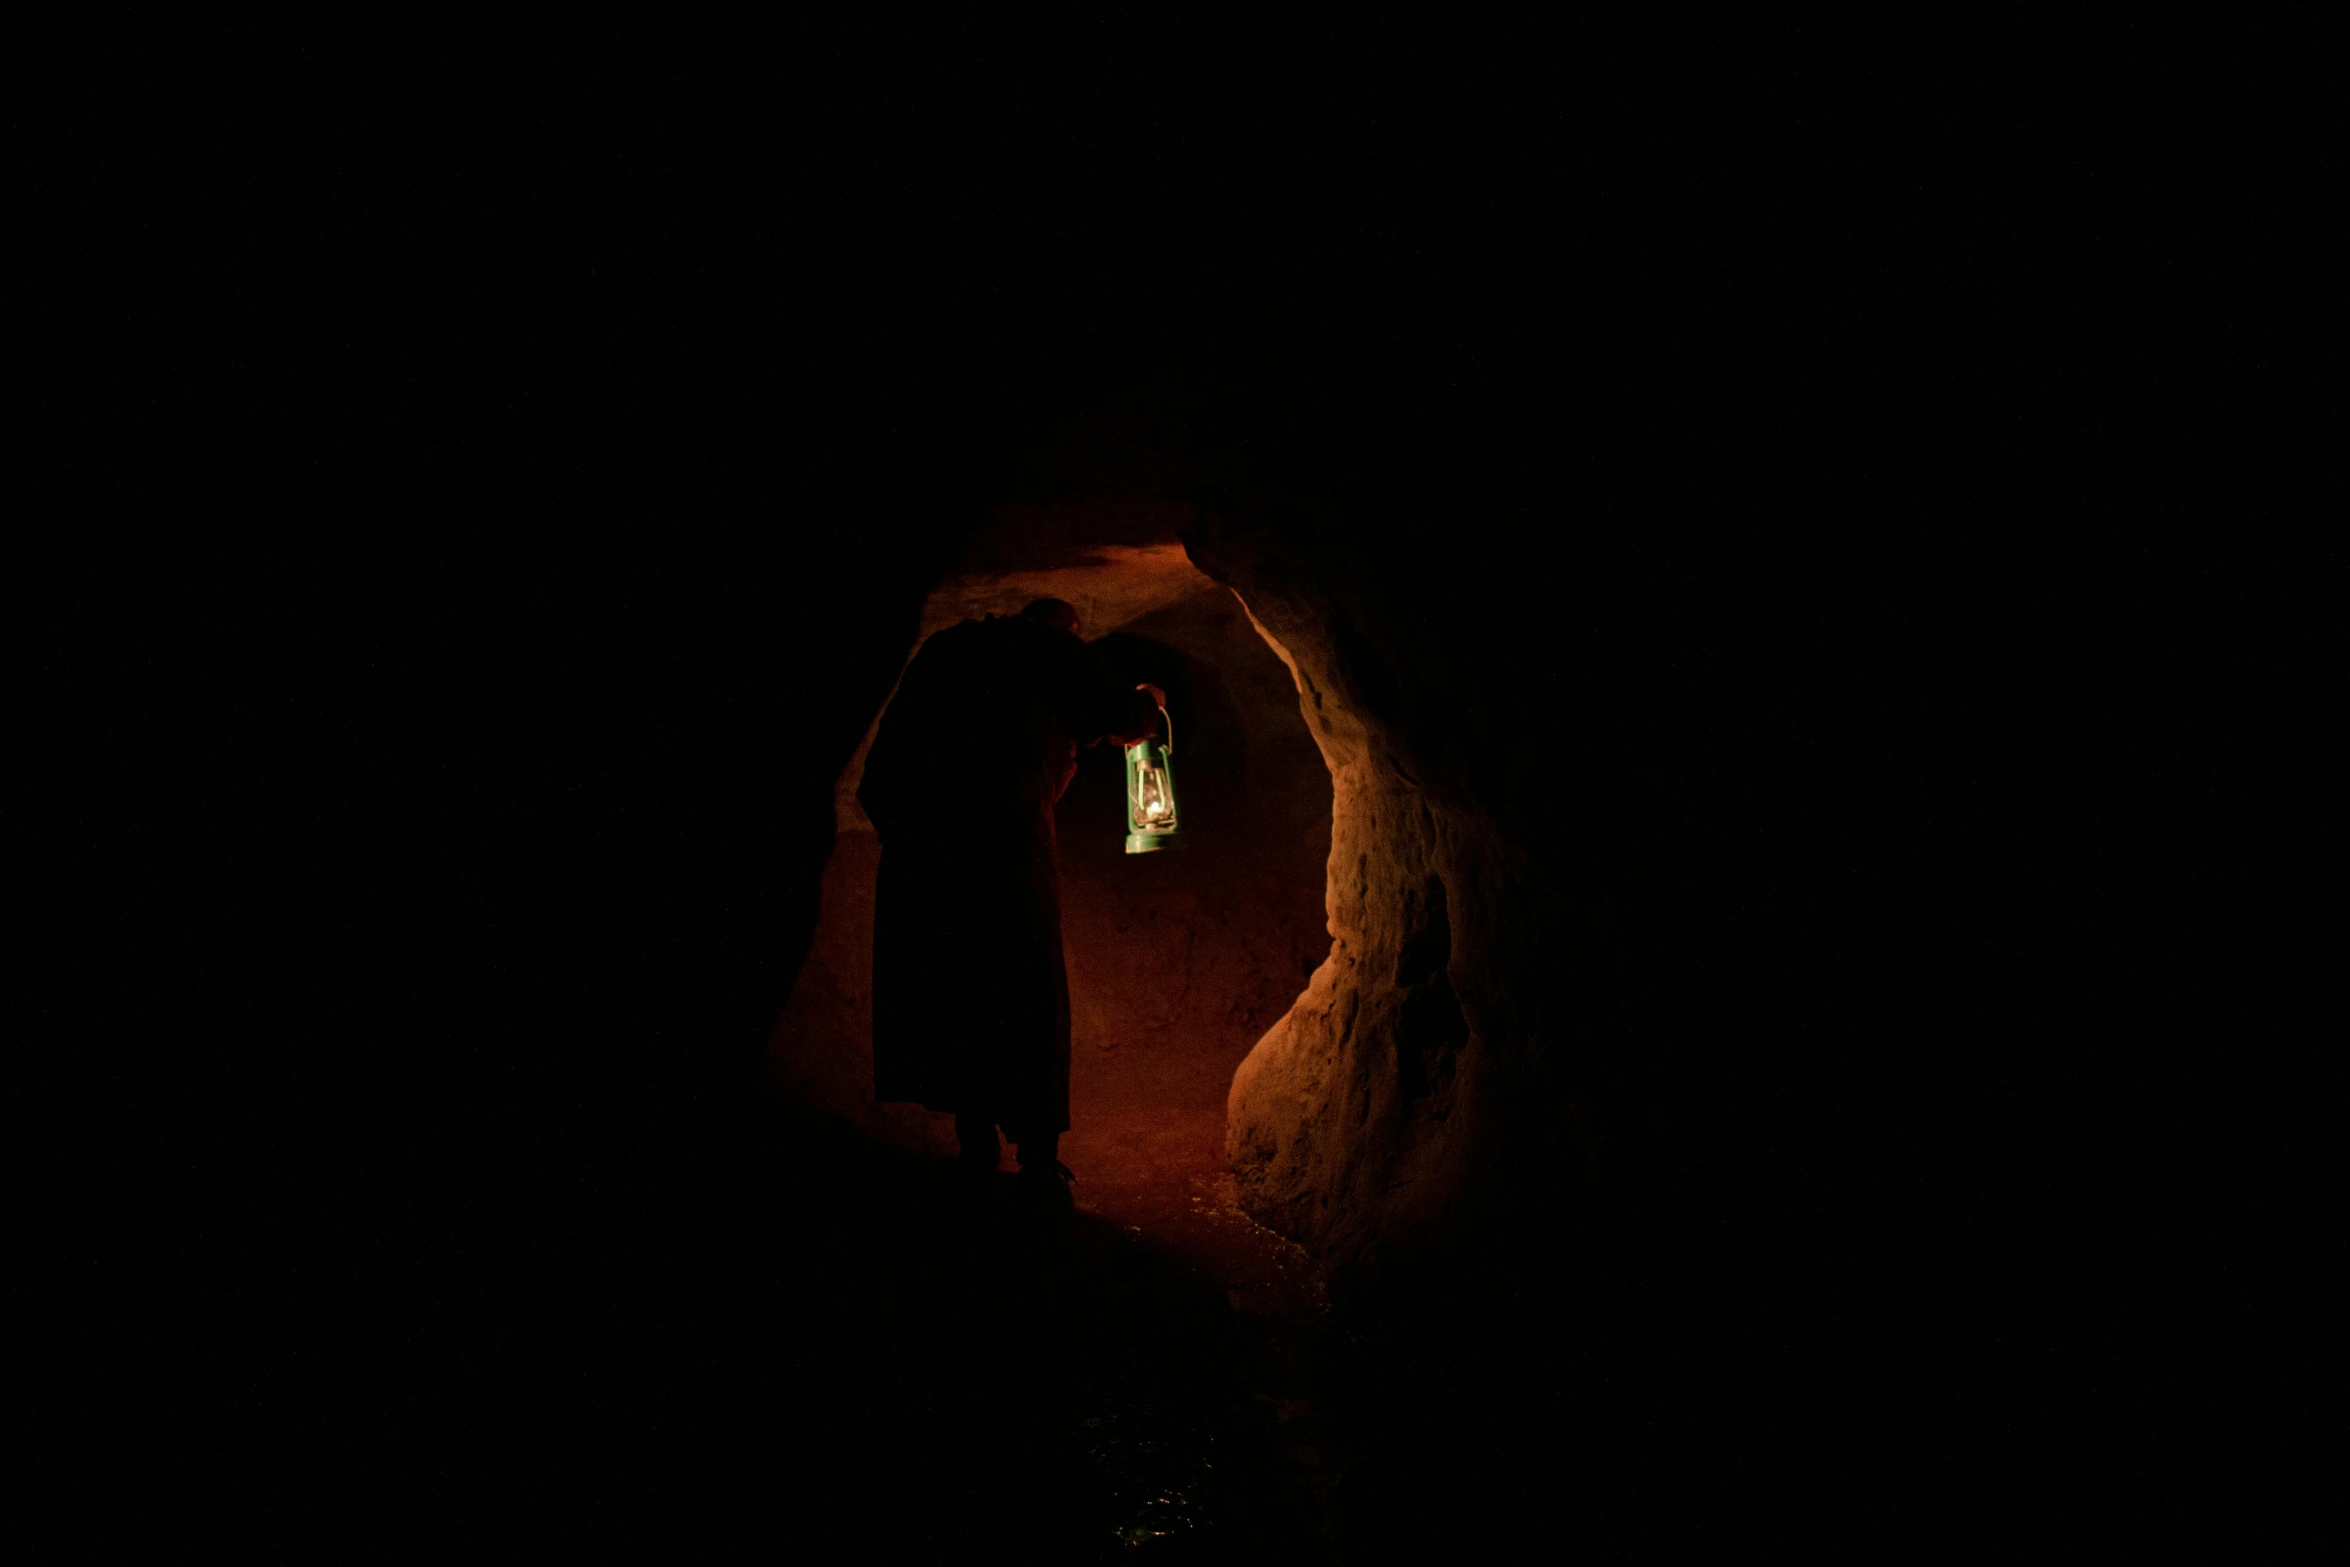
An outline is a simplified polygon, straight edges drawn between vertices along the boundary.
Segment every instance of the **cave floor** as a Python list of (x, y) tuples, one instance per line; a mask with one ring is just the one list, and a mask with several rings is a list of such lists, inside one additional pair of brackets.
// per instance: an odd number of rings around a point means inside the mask
[(770, 1349), (777, 1388), (815, 1417), (824, 1437), (770, 1477), (779, 1493), (864, 1500), (840, 1545), (885, 1560), (947, 1559), (980, 1542), (1017, 1546), (1034, 1560), (1336, 1560), (1339, 1453), (1313, 1391), (1328, 1332), (1322, 1285), (1302, 1252), (1238, 1213), (1222, 1163), (1221, 1113), (1095, 1104), (1061, 1148), (1080, 1176), (1073, 1213), (1040, 1212), (1020, 1201), (1008, 1159), (993, 1191), (974, 1195), (952, 1165), (804, 1124), (775, 1141), (766, 1169), (764, 1269), (777, 1327)]

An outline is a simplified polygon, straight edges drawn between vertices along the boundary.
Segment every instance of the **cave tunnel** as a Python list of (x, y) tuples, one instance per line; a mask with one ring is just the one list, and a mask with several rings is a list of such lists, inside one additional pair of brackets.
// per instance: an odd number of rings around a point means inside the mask
[[(1482, 1536), (1443, 1514), (1447, 1486), (1474, 1485), (1510, 1520), (1563, 1451), (1604, 1474), (1648, 1465), (1622, 1343), (1713, 1305), (1668, 1255), (1687, 1230), (1659, 1177), (1644, 1102), (1680, 1040), (1650, 960), (1690, 808), (1677, 745), (1691, 710), (1653, 646), (1686, 627), (1657, 614), (1635, 562), (1599, 549), (1531, 551), (1489, 531), (1428, 552), (1404, 529), (1367, 554), (1358, 522), (1153, 485), (1147, 467), (1079, 500), (995, 502), (908, 591), (919, 610), (864, 642), (879, 674), (828, 787), (821, 873), (807, 948), (765, 1048), (764, 1074), (796, 1117), (820, 1123), (867, 1182), (900, 1195), (835, 1215), (827, 1271), (873, 1274), (878, 1318), (966, 1344), (972, 1314), (1026, 1358), (1060, 1363), (1061, 1416), (1100, 1461), (1158, 1477), (1168, 1512), (1092, 1497), (1069, 1516), (1220, 1531), (1379, 1559), (1379, 1540)], [(879, 843), (855, 796), (892, 679), (931, 634), (1051, 596), (1078, 608), (1081, 633), (1122, 682), (1152, 681), (1168, 693), (1188, 847), (1128, 855), (1117, 747), (1084, 750), (1056, 817), (1072, 1021), (1071, 1120), (1060, 1151), (1078, 1177), (1066, 1249), (1041, 1254), (1010, 1201), (977, 1225), (948, 1198), (952, 1117), (874, 1098), (870, 995)], [(1504, 1434), (1523, 1383), (1577, 1397), (1573, 1429), (1519, 1449)], [(978, 1254), (1052, 1259), (1057, 1286), (999, 1270), (959, 1277)], [(1414, 1456), (1420, 1427), (1458, 1428), (1442, 1454)], [(1596, 1384), (1575, 1346), (1595, 1339), (1615, 1381)], [(1562, 614), (1577, 615), (1571, 668), (1553, 662)]]
[[(1265, 1261), (1373, 1296), (1421, 1285), (1549, 1290), (1563, 1262), (1545, 1237), (1557, 1223), (1623, 1216), (1595, 1193), (1655, 1153), (1641, 1101), (1681, 1028), (1652, 965), (1669, 920), (1694, 930), (1693, 906), (1659, 908), (1688, 851), (1687, 698), (1653, 644), (1687, 629), (1649, 611), (1636, 565), (1593, 548), (1528, 552), (1505, 537), (1460, 533), (1449, 550), (1366, 558), (1355, 526), (1183, 497), (1131, 453), (1132, 423), (1091, 419), (1059, 433), (1045, 463), (1059, 472), (1110, 469), (1109, 495), (995, 504), (919, 584), (920, 612), (883, 656), (893, 671), (942, 628), (1053, 596), (1078, 606), (1081, 633), (1124, 684), (1151, 680), (1169, 693), (1189, 847), (1173, 854), (1127, 855), (1117, 747), (1085, 750), (1056, 815), (1072, 1020), (1071, 1127), (1065, 1150), (1083, 1211), (1207, 1249), (1240, 1296), (1265, 1283)], [(871, 980), (878, 841), (855, 797), (888, 688), (853, 720), (862, 736), (831, 783), (810, 942), (767, 1045), (767, 1073), (791, 1103), (878, 1146), (939, 1160), (953, 1148), (950, 1117), (873, 1098)], [(1571, 667), (1553, 669), (1561, 613), (1578, 616)], [(1544, 832), (1563, 809), (1583, 825)]]
[[(1232, 590), (1200, 572), (1168, 526), (1100, 524), (1025, 508), (1001, 508), (922, 603), (920, 638), (965, 619), (1014, 614), (1036, 597), (1063, 598), (1080, 611), (1080, 632), (1121, 687), (1149, 681), (1168, 693), (1185, 834), (1181, 851), (1127, 854), (1123, 761), (1114, 743), (1087, 748), (1056, 815), (1072, 1025), (1071, 1118), (1061, 1157), (1078, 1172), (1077, 1205), (1123, 1226), (1198, 1249), (1238, 1284), (1269, 1288), (1297, 1249), (1240, 1214), (1226, 1160), (1226, 1106), (1235, 1069), (1292, 1004), (1330, 950), (1324, 909), (1332, 779), (1300, 711), (1296, 679)], [(943, 1158), (953, 1151), (951, 1116), (873, 1100), (870, 981), (878, 841), (855, 797), (871, 727), (834, 789), (836, 837), (826, 864), (812, 947), (773, 1036), (771, 1070), (793, 1097), (885, 1143)]]

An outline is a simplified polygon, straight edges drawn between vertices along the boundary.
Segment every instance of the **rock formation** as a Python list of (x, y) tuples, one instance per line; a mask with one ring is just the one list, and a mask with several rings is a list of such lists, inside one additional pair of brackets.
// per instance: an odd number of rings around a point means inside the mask
[(1558, 632), (1556, 665), (1541, 664), (1541, 625), (1574, 625), (1572, 593), (1513, 584), (1505, 572), (1480, 576), (1473, 551), (1447, 564), (1380, 550), (1378, 539), (1291, 514), (1204, 514), (1186, 540), (1201, 568), (1233, 587), (1294, 676), (1300, 703), (1335, 783), (1326, 907), (1332, 948), (1302, 997), (1242, 1063), (1228, 1097), (1228, 1153), (1248, 1211), (1357, 1275), (1403, 1276), (1419, 1260), (1520, 1270), (1508, 1236), (1516, 1219), (1554, 1235), (1635, 1128), (1645, 1018), (1620, 936), (1642, 890), (1627, 848), (1656, 804), (1633, 805), (1623, 784), (1639, 774), (1640, 746), (1627, 742), (1603, 660), (1571, 629)]

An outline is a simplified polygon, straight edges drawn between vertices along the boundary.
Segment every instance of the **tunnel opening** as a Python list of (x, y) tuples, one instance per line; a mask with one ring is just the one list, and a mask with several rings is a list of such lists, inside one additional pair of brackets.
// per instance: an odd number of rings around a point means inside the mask
[[(885, 1178), (910, 1195), (882, 1225), (841, 1237), (836, 1252), (884, 1280), (879, 1317), (969, 1347), (968, 1364), (995, 1364), (1008, 1340), (1058, 1364), (1080, 1340), (1084, 1368), (1057, 1373), (1089, 1455), (1113, 1427), (1167, 1452), (1176, 1431), (1255, 1433), (1269, 1490), (1311, 1495), (1323, 1528), (1370, 1534), (1435, 1518), (1402, 1490), (1401, 1455), (1423, 1427), (1467, 1432), (1447, 1466), (1537, 1480), (1492, 1440), (1525, 1377), (1586, 1396), (1577, 1348), (1660, 1321), (1643, 1255), (1586, 1223), (1590, 1192), (1641, 1148), (1614, 1061), (1637, 1054), (1660, 1030), (1629, 987), (1607, 919), (1619, 887), (1605, 861), (1529, 853), (1564, 804), (1582, 824), (1574, 845), (1614, 844), (1645, 819), (1610, 788), (1638, 751), (1511, 639), (1556, 617), (1490, 554), (1367, 568), (1351, 534), (1247, 497), (1142, 524), (1001, 509), (928, 590), (899, 664), (946, 627), (1052, 596), (1078, 608), (1081, 633), (1122, 676), (1168, 692), (1189, 848), (1130, 856), (1118, 750), (1085, 751), (1055, 814), (1071, 1016), (1071, 1130), (1060, 1140), (1080, 1217), (1064, 1250), (1022, 1249), (1012, 1224), (975, 1225), (947, 1190), (957, 1143), (951, 1116), (874, 1100), (871, 979), (880, 844), (856, 797), (885, 697), (833, 788), (834, 832), (812, 944), (769, 1043), (768, 1070), (789, 1099), (896, 1159)], [(1594, 1464), (1633, 1394), (1588, 1396), (1573, 1440)], [(1526, 721), (1567, 703), (1581, 722)]]
[[(1204, 574), (1163, 527), (1160, 537), (1102, 543), (1062, 518), (1000, 513), (926, 597), (907, 658), (930, 636), (962, 620), (1013, 614), (1036, 597), (1064, 598), (1080, 611), (1079, 631), (1121, 683), (1151, 682), (1167, 692), (1187, 843), (1179, 852), (1127, 853), (1123, 756), (1114, 743), (1085, 749), (1056, 814), (1071, 1017), (1071, 1129), (1060, 1143), (1079, 1209), (1190, 1253), (1244, 1290), (1316, 1291), (1304, 1253), (1242, 1213), (1227, 1161), (1227, 1100), (1236, 1069), (1299, 997), (1330, 950), (1325, 903), (1333, 792), (1331, 774), (1302, 714), (1292, 670), (1231, 589)], [(886, 1147), (943, 1160), (954, 1153), (953, 1118), (911, 1104), (875, 1102), (871, 1058), (873, 914), (881, 846), (856, 796), (879, 713), (834, 786), (834, 845), (823, 875), (815, 938), (770, 1042), (769, 1071), (790, 1098)]]

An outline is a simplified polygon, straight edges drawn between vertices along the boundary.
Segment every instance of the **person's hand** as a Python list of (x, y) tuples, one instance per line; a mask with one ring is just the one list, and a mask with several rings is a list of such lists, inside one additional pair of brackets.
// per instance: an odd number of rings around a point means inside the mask
[[(1155, 736), (1160, 728), (1160, 712), (1165, 700), (1163, 691), (1154, 685), (1144, 683), (1136, 686), (1133, 692), (1120, 705), (1124, 710), (1119, 717), (1120, 729), (1109, 737), (1122, 746), (1132, 745)], [(1142, 699), (1147, 699), (1151, 705), (1146, 706)]]

